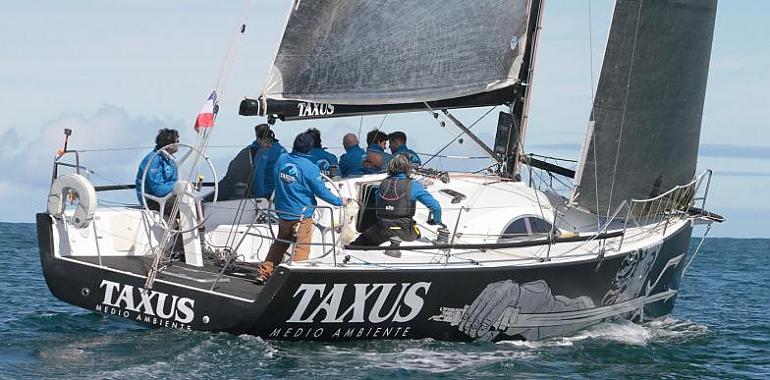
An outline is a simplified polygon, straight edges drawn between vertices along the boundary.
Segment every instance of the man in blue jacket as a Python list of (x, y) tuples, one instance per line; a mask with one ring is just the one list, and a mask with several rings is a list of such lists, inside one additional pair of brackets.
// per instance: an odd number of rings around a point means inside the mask
[(377, 223), (369, 227), (355, 240), (351, 242), (350, 246), (377, 246), (387, 241), (392, 237), (397, 236), (403, 241), (413, 241), (422, 236), (413, 219), (415, 213), (417, 200), (428, 208), (432, 214), (431, 224), (442, 224), (442, 211), (439, 203), (420, 183), (409, 178), (408, 174), (412, 169), (409, 158), (405, 155), (398, 155), (392, 159), (388, 167), (388, 177), (382, 181), (379, 188), (375, 191)]
[(348, 133), (343, 138), (343, 146), (346, 151), (340, 158), (339, 163), (340, 173), (342, 177), (346, 177), (363, 174), (363, 162), (366, 151), (360, 148), (357, 136), (352, 133)]
[(313, 147), (309, 153), (310, 159), (317, 164), (321, 172), (331, 177), (337, 176), (338, 161), (335, 155), (327, 151), (322, 146), (320, 131), (315, 128), (311, 128), (306, 131), (313, 139)]
[(312, 216), (317, 204), (316, 196), (329, 203), (336, 206), (341, 206), (349, 203), (349, 199), (341, 199), (330, 192), (324, 184), (318, 167), (311, 159), (309, 154), (314, 144), (314, 140), (311, 134), (306, 132), (298, 135), (295, 140), (291, 154), (282, 154), (276, 163), (275, 174), (275, 192), (274, 203), (279, 219), (279, 229), (276, 241), (271, 245), (265, 261), (260, 265), (257, 277), (257, 283), (265, 283), (275, 269), (280, 263), (296, 232), (296, 244), (293, 260), (298, 261), (308, 260), (313, 223)]
[(286, 152), (285, 148), (281, 145), (275, 137), (274, 133), (267, 124), (260, 124), (255, 129), (257, 139), (255, 142), (259, 147), (253, 159), (254, 171), (252, 186), (252, 192), (256, 198), (270, 198), (274, 190), (275, 184), (274, 172), (276, 163), (280, 156)]
[(372, 174), (384, 172), (393, 156), (385, 152), (388, 141), (388, 134), (376, 129), (371, 131), (367, 135), (367, 142), (368, 146), (363, 165), (364, 174)]
[[(144, 186), (145, 193), (158, 197), (164, 197), (172, 191), (177, 180), (177, 167), (172, 155), (177, 152), (177, 147), (175, 144), (179, 143), (179, 134), (177, 130), (173, 129), (160, 129), (155, 140), (155, 148), (142, 159), (137, 172), (135, 180), (137, 199), (142, 206), (145, 202), (142, 193), (142, 179), (147, 168)], [(152, 200), (146, 199), (147, 207), (154, 210), (159, 210), (159, 204)], [(164, 151), (157, 153), (161, 148), (168, 146)], [(149, 162), (153, 156), (152, 162)]]
[(408, 148), (406, 144), (407, 138), (405, 133), (400, 131), (396, 131), (388, 135), (389, 139), (389, 147), (393, 155), (405, 154), (409, 157), (410, 161), (413, 166), (421, 166), (421, 160), (418, 154), (412, 150)]

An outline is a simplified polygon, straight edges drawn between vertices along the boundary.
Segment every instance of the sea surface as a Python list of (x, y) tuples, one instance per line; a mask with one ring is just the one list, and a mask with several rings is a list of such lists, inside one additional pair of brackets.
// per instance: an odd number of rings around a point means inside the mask
[[(119, 318), (100, 315), (58, 301), (50, 293), (42, 276), (34, 224), (0, 224), (0, 379), (33, 378), (91, 379), (296, 378), (392, 379), (397, 378), (654, 378), (675, 379), (682, 378), (713, 379), (770, 378), (770, 239), (708, 239), (685, 275), (674, 313), (666, 319), (643, 325), (627, 323), (605, 323), (566, 337), (536, 342), (483, 343), (450, 343), (431, 340), (377, 341), (346, 343), (275, 342), (253, 337), (147, 328)], [(693, 238), (691, 249), (700, 241)]]

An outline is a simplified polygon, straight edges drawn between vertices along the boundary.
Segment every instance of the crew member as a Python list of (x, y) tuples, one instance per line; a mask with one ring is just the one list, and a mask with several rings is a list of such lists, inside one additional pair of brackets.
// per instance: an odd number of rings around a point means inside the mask
[(340, 158), (339, 165), (340, 173), (342, 177), (346, 177), (363, 174), (363, 162), (366, 151), (360, 148), (357, 136), (352, 133), (348, 133), (343, 138), (343, 146), (346, 151)]
[(408, 148), (406, 144), (407, 138), (405, 133), (400, 131), (396, 131), (388, 135), (389, 139), (389, 147), (393, 155), (405, 154), (409, 157), (410, 161), (413, 166), (421, 166), (421, 162), (420, 158), (418, 154), (412, 150)]
[(363, 164), (363, 169), (365, 174), (372, 174), (384, 172), (393, 156), (385, 152), (388, 141), (388, 134), (376, 129), (371, 131), (367, 135), (367, 142), (368, 146), (365, 158)]
[[(229, 164), (225, 175), (219, 183), (218, 201), (248, 198), (253, 196), (258, 197), (269, 198), (275, 183), (272, 175), (276, 159), (286, 150), (276, 140), (273, 132), (267, 124), (259, 124), (254, 127), (255, 139), (252, 143), (241, 150), (232, 160)], [(213, 201), (213, 193), (204, 198), (206, 202)]]
[(298, 261), (307, 260), (309, 256), (313, 222), (312, 217), (317, 203), (316, 196), (329, 203), (336, 206), (341, 206), (349, 203), (349, 198), (342, 199), (334, 195), (326, 188), (321, 177), (320, 170), (311, 159), (309, 154), (314, 144), (314, 137), (309, 133), (305, 132), (298, 135), (295, 139), (292, 154), (282, 154), (277, 162), (274, 175), (276, 184), (274, 203), (279, 220), (279, 228), (276, 241), (271, 245), (265, 261), (260, 265), (257, 276), (257, 283), (265, 283), (280, 262), (290, 245), (289, 241), (296, 235), (296, 244), (293, 260)]
[[(150, 199), (143, 199), (142, 190), (142, 179), (147, 168), (144, 186), (144, 193), (158, 197), (162, 197), (171, 193), (177, 180), (177, 169), (176, 164), (173, 158), (173, 154), (177, 152), (178, 148), (176, 144), (179, 143), (179, 134), (177, 130), (173, 129), (160, 129), (155, 140), (155, 148), (142, 159), (137, 172), (135, 180), (137, 199), (142, 204), (147, 203), (148, 208), (159, 211), (160, 207), (158, 203)], [(166, 147), (163, 151), (157, 152), (162, 148)]]
[(322, 147), (321, 140), (321, 135), (319, 130), (315, 128), (311, 128), (305, 131), (313, 137), (313, 147), (309, 154), (312, 161), (317, 164), (319, 168), (323, 173), (333, 177), (337, 174), (338, 162), (337, 157)]
[(406, 155), (398, 155), (391, 160), (387, 169), (389, 176), (381, 182), (379, 189), (375, 191), (377, 223), (368, 228), (354, 241), (349, 245), (356, 246), (377, 246), (395, 236), (399, 237), (403, 241), (414, 241), (420, 237), (420, 233), (413, 219), (417, 200), (428, 208), (432, 214), (432, 220), (428, 220), (430, 224), (441, 224), (441, 208), (439, 202), (418, 182), (407, 176), (412, 169), (409, 159)]
[(278, 159), (282, 154), (286, 153), (286, 149), (282, 146), (276, 138), (274, 133), (267, 124), (261, 124), (254, 128), (257, 136), (255, 143), (259, 143), (259, 148), (253, 158), (254, 172), (252, 186), (252, 192), (256, 198), (270, 198), (275, 188), (275, 180), (274, 176), (275, 166)]

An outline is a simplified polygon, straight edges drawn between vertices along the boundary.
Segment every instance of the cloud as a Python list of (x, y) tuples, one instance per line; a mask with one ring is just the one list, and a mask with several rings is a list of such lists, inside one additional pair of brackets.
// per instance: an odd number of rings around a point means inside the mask
[(557, 143), (553, 144), (534, 144), (528, 147), (537, 150), (548, 150), (569, 151), (578, 151), (582, 148), (579, 144), (563, 143)]
[(742, 171), (727, 171), (715, 170), (713, 174), (719, 176), (742, 177), (757, 177), (761, 178), (770, 177), (770, 172), (764, 172)]
[[(714, 144), (701, 144), (699, 150), (699, 156), (706, 157), (737, 158), (762, 159), (770, 159), (770, 146), (742, 145)], [(580, 151), (580, 144), (560, 143), (554, 144), (534, 144), (527, 146), (531, 150), (547, 150), (570, 151)]]
[(0, 152), (4, 152), (4, 153), (9, 155), (14, 154), (18, 151), (20, 144), (17, 132), (16, 132), (15, 128), (11, 128), (3, 133), (0, 137)]
[(705, 144), (700, 146), (699, 154), (702, 156), (711, 157), (734, 158), (769, 159), (770, 159), (770, 146), (737, 145), (717, 144)]
[(94, 170), (91, 180), (97, 184), (132, 183), (135, 170), (141, 157), (146, 154), (147, 148), (142, 148), (123, 151), (101, 150), (111, 148), (134, 147), (148, 147), (154, 145), (154, 138), (159, 128), (176, 128), (184, 135), (192, 134), (180, 121), (141, 117), (132, 117), (119, 106), (105, 105), (92, 115), (86, 116), (76, 113), (63, 114), (45, 124), (36, 135), (23, 140), (19, 138), (19, 134), (15, 128), (6, 131), (1, 138), (0, 155), (4, 162), (13, 164), (8, 166), (0, 182), (0, 196), (11, 206), (11, 210), (2, 219), (18, 221), (31, 220), (34, 213), (44, 208), (55, 154), (64, 141), (63, 130), (67, 128), (73, 131), (68, 147), (72, 149), (90, 149), (81, 154), (81, 164)]

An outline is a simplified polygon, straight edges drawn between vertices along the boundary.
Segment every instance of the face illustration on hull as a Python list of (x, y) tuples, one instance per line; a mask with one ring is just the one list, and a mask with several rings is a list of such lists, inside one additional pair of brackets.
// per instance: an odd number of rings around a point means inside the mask
[(640, 296), (642, 291), (645, 287), (648, 277), (657, 257), (662, 245), (658, 245), (645, 249), (639, 249), (628, 254), (623, 260), (611, 284), (610, 290), (606, 293), (602, 300), (602, 305), (611, 305), (626, 301)]

